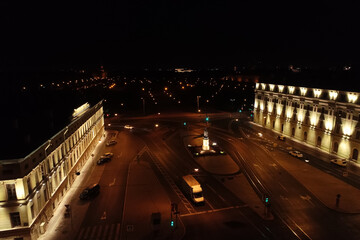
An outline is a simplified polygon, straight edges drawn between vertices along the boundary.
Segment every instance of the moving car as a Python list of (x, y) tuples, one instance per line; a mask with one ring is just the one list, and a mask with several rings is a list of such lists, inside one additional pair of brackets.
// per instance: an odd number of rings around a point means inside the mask
[(117, 142), (115, 140), (111, 140), (107, 142), (106, 145), (107, 146), (111, 146), (116, 144)]
[(97, 165), (101, 165), (102, 164), (110, 161), (112, 159), (108, 157), (104, 158), (100, 158), (97, 162)]
[(82, 200), (87, 200), (92, 198), (98, 195), (100, 191), (100, 185), (98, 184), (94, 184), (84, 189), (82, 193), (80, 194), (79, 198)]
[(337, 165), (344, 167), (346, 167), (347, 163), (348, 162), (344, 159), (333, 159), (329, 161), (331, 161), (331, 162)]
[(289, 154), (295, 157), (301, 158), (302, 156), (303, 158), (303, 154), (298, 151), (290, 151)]
[(125, 125), (124, 128), (127, 129), (133, 129), (133, 126), (129, 125)]
[(278, 138), (279, 140), (284, 141), (286, 140), (286, 137), (282, 135), (279, 135)]

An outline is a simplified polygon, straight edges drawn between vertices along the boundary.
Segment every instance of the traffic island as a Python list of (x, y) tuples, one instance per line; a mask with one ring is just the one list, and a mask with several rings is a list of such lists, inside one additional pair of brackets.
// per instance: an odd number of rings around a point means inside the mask
[(230, 156), (226, 154), (224, 150), (214, 142), (210, 142), (206, 129), (205, 129), (203, 137), (186, 136), (182, 139), (184, 139), (184, 143), (187, 148), (194, 159), (204, 170), (210, 173), (218, 175), (230, 175), (238, 173), (240, 171), (239, 167)]

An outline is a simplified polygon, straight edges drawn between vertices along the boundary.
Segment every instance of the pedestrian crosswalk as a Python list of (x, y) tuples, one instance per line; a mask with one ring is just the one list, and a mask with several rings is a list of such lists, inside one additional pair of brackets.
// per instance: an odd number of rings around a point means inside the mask
[(120, 239), (120, 232), (121, 228), (120, 227), (120, 223), (115, 223), (111, 224), (104, 224), (92, 226), (82, 227), (81, 228), (78, 234), (76, 239), (79, 240), (116, 240)]

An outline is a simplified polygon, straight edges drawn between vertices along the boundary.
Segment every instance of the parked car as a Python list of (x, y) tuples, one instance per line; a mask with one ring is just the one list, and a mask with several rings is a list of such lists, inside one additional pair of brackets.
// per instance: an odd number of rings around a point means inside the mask
[(100, 191), (100, 185), (98, 184), (94, 184), (84, 189), (82, 193), (80, 194), (79, 198), (82, 200), (87, 200), (92, 198), (98, 195)]
[(286, 137), (282, 135), (279, 135), (278, 138), (279, 140), (284, 141), (286, 140)]
[(99, 158), (112, 158), (113, 157), (113, 153), (109, 152), (106, 153)]
[(107, 142), (106, 145), (107, 146), (111, 146), (116, 144), (117, 142), (115, 140), (111, 140)]
[(301, 152), (297, 151), (290, 151), (289, 154), (295, 157), (302, 158), (303, 156), (303, 154)]
[(97, 161), (97, 165), (101, 165), (105, 163), (110, 161), (112, 159), (108, 157), (106, 158), (101, 158)]
[(347, 163), (348, 162), (344, 159), (333, 159), (329, 161), (331, 161), (331, 162), (337, 165), (344, 167), (346, 167)]

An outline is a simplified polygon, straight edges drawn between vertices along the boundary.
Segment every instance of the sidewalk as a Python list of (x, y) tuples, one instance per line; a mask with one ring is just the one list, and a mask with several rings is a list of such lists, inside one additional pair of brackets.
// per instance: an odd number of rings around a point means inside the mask
[[(97, 159), (105, 143), (104, 144), (106, 138), (102, 137), (102, 143), (98, 144), (94, 150), (92, 154), (94, 154), (94, 157), (89, 157), (85, 164), (80, 170), (80, 175), (76, 176), (75, 180), (68, 191), (64, 196), (47, 225), (45, 233), (39, 236), (38, 240), (47, 240), (68, 239), (70, 240), (75, 238), (75, 235), (78, 231), (81, 225), (83, 219), (89, 206), (89, 203), (81, 205), (76, 204), (80, 193), (80, 188), (85, 188), (84, 184), (84, 180), (91, 174), (92, 167), (94, 163), (93, 159)], [(65, 208), (65, 204), (70, 204), (72, 211), (72, 218), (64, 218)]]
[[(294, 158), (285, 153), (279, 152), (272, 152), (273, 156), (282, 167), (290, 174), (294, 177), (326, 206), (329, 208), (339, 212), (348, 213), (360, 213), (360, 202), (357, 200), (360, 199), (360, 190), (344, 182), (339, 179), (312, 166), (303, 161)], [(338, 208), (336, 205), (336, 201), (337, 194), (341, 195)]]
[[(360, 189), (346, 183), (335, 177), (312, 166), (305, 162), (298, 159), (295, 159), (287, 154), (277, 150), (274, 148), (275, 150), (271, 152), (272, 155), (282, 167), (302, 184), (327, 207), (336, 211), (344, 213), (360, 213), (360, 202), (357, 200), (360, 199)], [(278, 134), (275, 133), (267, 129), (263, 130), (260, 126), (253, 124), (257, 128), (261, 129), (264, 134), (265, 131), (264, 137), (273, 141)], [(330, 154), (326, 154), (325, 152), (321, 152), (316, 156), (324, 160), (332, 158)], [(341, 195), (338, 206), (336, 206), (337, 193)], [(296, 142), (296, 146), (304, 144)], [(302, 146), (301, 149), (306, 149), (307, 146)]]

